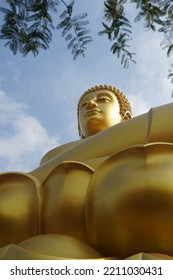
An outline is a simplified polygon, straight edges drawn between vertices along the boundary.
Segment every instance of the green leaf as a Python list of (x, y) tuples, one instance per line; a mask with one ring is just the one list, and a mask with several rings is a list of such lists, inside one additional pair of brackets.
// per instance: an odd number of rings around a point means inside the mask
[(167, 52), (167, 56), (170, 57), (172, 51), (173, 54), (173, 44), (171, 45), (170, 45)]

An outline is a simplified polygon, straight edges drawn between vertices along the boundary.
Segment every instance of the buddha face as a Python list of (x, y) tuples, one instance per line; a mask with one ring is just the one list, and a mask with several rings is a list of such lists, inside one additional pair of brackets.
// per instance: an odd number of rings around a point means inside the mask
[(120, 106), (117, 98), (114, 93), (109, 90), (104, 89), (100, 89), (89, 93), (80, 100), (79, 109), (79, 123), (82, 134), (85, 138), (106, 129), (111, 126), (121, 122), (122, 117), (120, 114)]

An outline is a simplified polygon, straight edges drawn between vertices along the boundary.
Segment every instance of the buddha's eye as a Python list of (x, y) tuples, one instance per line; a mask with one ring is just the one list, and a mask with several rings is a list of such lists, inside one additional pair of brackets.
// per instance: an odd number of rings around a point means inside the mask
[(107, 96), (101, 96), (100, 97), (99, 96), (97, 100), (99, 101), (97, 102), (111, 102), (111, 99)]
[(84, 102), (81, 106), (81, 108), (82, 110), (85, 106), (86, 108), (87, 102)]

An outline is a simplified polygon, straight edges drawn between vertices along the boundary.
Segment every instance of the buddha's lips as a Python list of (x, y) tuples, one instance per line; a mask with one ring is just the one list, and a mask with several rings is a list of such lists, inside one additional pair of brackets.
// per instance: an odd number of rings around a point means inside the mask
[(93, 110), (88, 110), (85, 115), (86, 116), (100, 113), (101, 111), (97, 109), (91, 109)]

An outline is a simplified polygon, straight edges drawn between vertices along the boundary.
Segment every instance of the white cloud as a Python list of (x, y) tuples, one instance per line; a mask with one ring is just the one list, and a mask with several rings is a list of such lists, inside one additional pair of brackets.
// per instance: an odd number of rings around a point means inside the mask
[(20, 171), (31, 171), (31, 168), (37, 167), (41, 158), (45, 152), (58, 145), (59, 140), (57, 136), (49, 136), (46, 130), (42, 124), (34, 116), (29, 115), (26, 104), (16, 102), (12, 97), (10, 97), (4, 92), (0, 90), (0, 167), (1, 171), (15, 170)]

